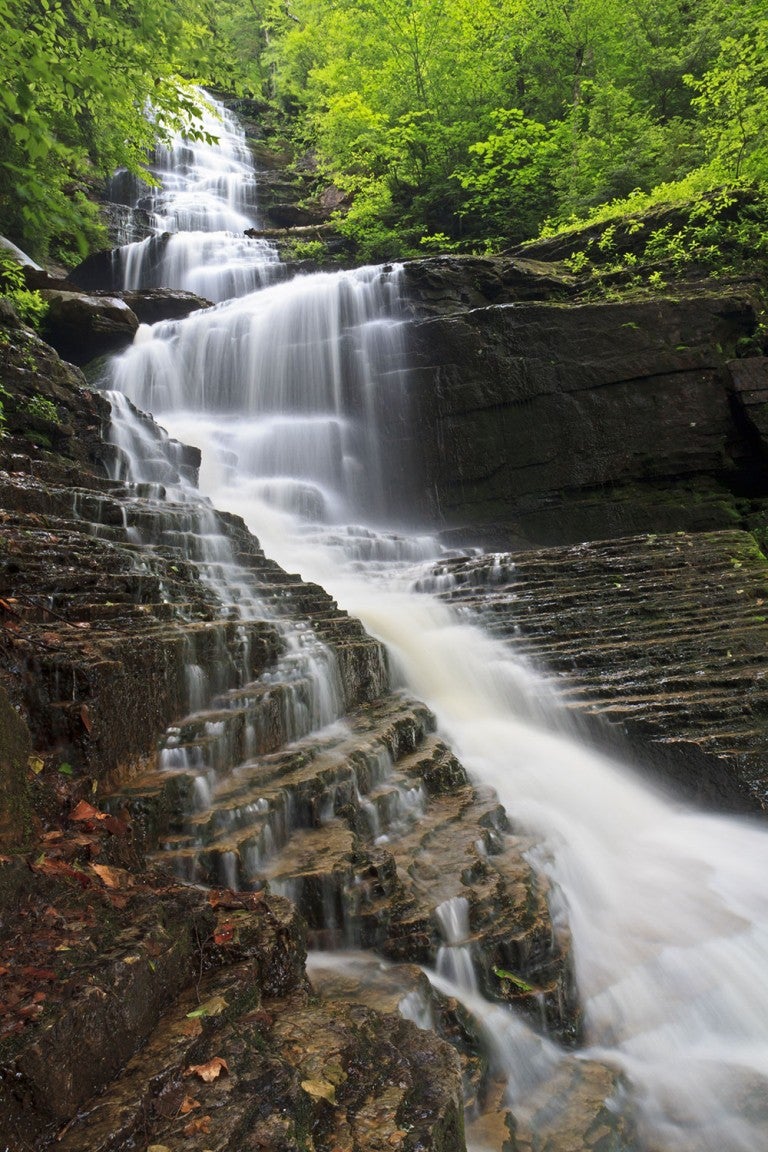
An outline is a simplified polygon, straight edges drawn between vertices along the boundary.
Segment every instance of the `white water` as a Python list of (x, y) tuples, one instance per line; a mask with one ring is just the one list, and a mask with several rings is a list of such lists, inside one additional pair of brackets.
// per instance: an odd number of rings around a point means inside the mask
[(147, 213), (154, 235), (139, 243), (126, 245), (117, 251), (116, 257), (125, 289), (163, 287), (187, 290), (213, 301), (221, 301), (268, 283), (277, 267), (278, 256), (273, 246), (261, 239), (246, 237), (242, 233), (258, 224), (256, 204), (256, 175), (242, 128), (226, 110), (217, 106), (204, 111), (200, 129), (219, 138), (216, 146), (179, 137), (167, 146), (157, 146), (151, 172), (161, 183), (159, 187), (143, 186), (137, 203)]
[[(442, 729), (473, 776), (494, 787), (514, 821), (540, 836), (535, 862), (554, 880), (557, 908), (573, 933), (577, 976), (591, 1051), (627, 1072), (648, 1152), (762, 1152), (768, 1141), (768, 833), (745, 821), (696, 813), (656, 795), (626, 770), (565, 736), (556, 702), (545, 685), (478, 628), (458, 623), (439, 599), (410, 589), (429, 585), (412, 562), (439, 551), (433, 541), (337, 526), (367, 517), (378, 523), (391, 510), (401, 464), (378, 447), (384, 423), (407, 421), (404, 362), (397, 302), (397, 272), (370, 270), (311, 277), (266, 289), (187, 320), (146, 331), (117, 367), (116, 385), (156, 415), (180, 440), (198, 444), (205, 452), (201, 486), (216, 506), (242, 514), (270, 556), (324, 586), (388, 645), (404, 682), (436, 712)], [(540, 1060), (541, 1043), (515, 1028), (514, 1062)]]

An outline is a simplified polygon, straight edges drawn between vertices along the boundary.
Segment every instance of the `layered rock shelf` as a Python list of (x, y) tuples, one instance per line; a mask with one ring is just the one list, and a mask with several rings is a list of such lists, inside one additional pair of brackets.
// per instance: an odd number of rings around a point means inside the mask
[(682, 285), (658, 299), (583, 300), (564, 267), (518, 258), (488, 260), (447, 258), (406, 264), (405, 281), (415, 317), (407, 329), (413, 365), (412, 419), (421, 474), (411, 500), (429, 523), (442, 525), (447, 539), (499, 549), (565, 544), (637, 533), (764, 526), (768, 451), (759, 416), (766, 399), (765, 366), (759, 335), (760, 296), (756, 285)]
[(482, 617), (486, 627), (553, 677), (555, 693), (590, 737), (642, 765), (655, 766), (662, 779), (715, 806), (750, 811), (768, 806), (768, 683), (766, 679), (768, 563), (751, 534), (737, 530), (696, 534), (646, 535), (585, 544), (446, 562), (435, 571), (453, 585), (444, 595), (455, 605)]

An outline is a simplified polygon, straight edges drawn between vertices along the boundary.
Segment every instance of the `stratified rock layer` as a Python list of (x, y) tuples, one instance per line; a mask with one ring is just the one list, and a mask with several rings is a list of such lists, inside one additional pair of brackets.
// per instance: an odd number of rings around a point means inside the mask
[(665, 779), (677, 780), (687, 792), (718, 806), (750, 810), (768, 807), (768, 682), (765, 675), (768, 640), (768, 563), (749, 532), (724, 531), (698, 534), (649, 535), (575, 546), (446, 562), (439, 571), (455, 576), (455, 588), (446, 594), (451, 601), (474, 609), (495, 634), (555, 675), (557, 695), (593, 737), (643, 763), (654, 763)]

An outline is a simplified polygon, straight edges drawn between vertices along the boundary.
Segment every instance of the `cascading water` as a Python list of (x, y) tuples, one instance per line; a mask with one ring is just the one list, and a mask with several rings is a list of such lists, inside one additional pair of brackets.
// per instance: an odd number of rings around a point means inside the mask
[[(435, 711), (442, 729), (473, 776), (493, 786), (513, 819), (539, 836), (536, 862), (554, 881), (556, 911), (569, 923), (590, 1051), (626, 1073), (648, 1152), (758, 1152), (768, 1148), (768, 1003), (765, 975), (768, 958), (768, 833), (745, 822), (696, 813), (658, 797), (619, 766), (563, 736), (555, 697), (478, 628), (457, 622), (412, 562), (438, 554), (434, 541), (359, 526), (360, 519), (378, 525), (393, 517), (403, 462), (384, 457), (378, 445), (382, 421), (407, 421), (407, 379), (395, 268), (303, 277), (257, 291), (181, 321), (146, 329), (115, 367), (114, 386), (158, 417), (176, 436), (203, 448), (201, 487), (217, 507), (241, 514), (275, 560), (324, 585), (386, 645), (402, 680)], [(182, 145), (165, 159), (167, 182), (156, 226), (220, 227), (219, 206), (231, 195), (199, 172), (223, 167), (237, 176), (230, 153), (199, 145), (192, 161)], [(521, 1066), (539, 1067), (543, 1042), (520, 1024), (505, 1058), (511, 1083), (525, 1086)], [(214, 281), (232, 257), (229, 239), (220, 251), (214, 236), (195, 250)], [(217, 201), (211, 215), (182, 213), (188, 191), (201, 181)], [(467, 932), (456, 906), (445, 909), (445, 951), (460, 948)], [(162, 273), (154, 267), (137, 278), (146, 286)], [(239, 155), (243, 180), (251, 188), (251, 170)], [(477, 1008), (475, 992), (451, 988)], [(546, 1045), (546, 1065), (558, 1058), (554, 1046)], [(180, 247), (198, 244), (178, 233)]]
[(117, 201), (126, 200), (145, 213), (150, 234), (143, 242), (124, 245), (114, 255), (124, 287), (131, 289), (159, 287), (189, 290), (213, 301), (224, 300), (267, 283), (278, 266), (276, 249), (264, 240), (242, 235), (257, 224), (255, 172), (242, 128), (224, 108), (212, 107), (203, 110), (200, 132), (218, 138), (214, 148), (205, 139), (195, 142), (178, 137), (168, 145), (158, 145), (150, 172), (160, 183), (156, 186), (143, 185), (123, 172), (113, 179), (111, 193)]

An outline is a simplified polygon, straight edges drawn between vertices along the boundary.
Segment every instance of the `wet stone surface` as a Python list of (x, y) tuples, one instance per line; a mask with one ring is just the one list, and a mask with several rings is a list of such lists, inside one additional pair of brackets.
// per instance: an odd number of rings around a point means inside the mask
[(491, 555), (476, 560), (455, 560), (439, 565), (442, 595), (460, 610), (481, 616), (486, 626), (515, 651), (554, 675), (555, 694), (593, 739), (654, 771), (663, 782), (708, 805), (739, 811), (764, 811), (767, 803), (768, 703), (765, 658), (768, 635), (768, 563), (751, 534), (739, 530), (694, 534), (647, 535), (560, 548)]

